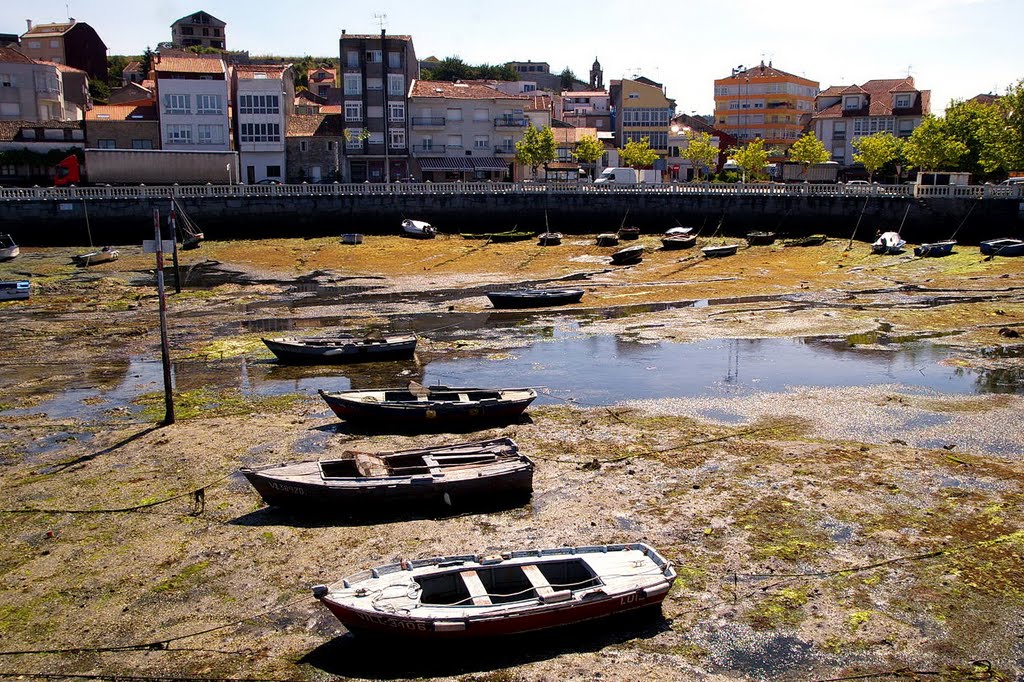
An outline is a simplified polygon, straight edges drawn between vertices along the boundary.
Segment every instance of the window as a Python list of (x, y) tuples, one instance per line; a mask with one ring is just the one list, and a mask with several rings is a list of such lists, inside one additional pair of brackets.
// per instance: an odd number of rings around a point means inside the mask
[(855, 96), (853, 97), (848, 97), (844, 98), (844, 109), (856, 109), (860, 108), (860, 98)]
[(317, 88), (317, 96), (325, 98), (328, 96), (329, 88), (331, 86), (323, 85), (319, 85)]
[(20, 103), (16, 102), (0, 102), (0, 115), (5, 116), (21, 116)]
[(266, 168), (266, 173), (267, 177), (276, 178), (281, 178), (281, 167), (278, 165), (268, 165)]
[(185, 124), (168, 124), (166, 127), (166, 142), (169, 144), (191, 144), (192, 140), (192, 130), (191, 125)]
[(39, 41), (29, 41), (28, 43), (28, 47), (32, 49), (40, 49), (41, 47), (41, 42)]
[(220, 95), (204, 94), (199, 94), (197, 97), (197, 114), (223, 114), (222, 101)]
[(401, 53), (396, 51), (389, 51), (388, 54), (388, 64), (389, 68), (401, 68)]
[(462, 135), (448, 135), (447, 140), (447, 144), (448, 148), (459, 149), (463, 148), (463, 142)]
[(116, 149), (116, 141), (113, 139), (98, 139), (97, 142), (97, 148), (102, 149)]
[(424, 136), (421, 140), (421, 146), (424, 151), (429, 151), (433, 149), (433, 140), (431, 136)]
[(346, 55), (345, 66), (351, 68), (359, 68), (359, 54), (357, 50), (350, 50), (352, 49), (346, 51)]
[(404, 103), (398, 102), (389, 102), (388, 109), (389, 107), (389, 121), (396, 122), (405, 122), (405, 107)]
[(49, 44), (50, 48), (55, 49), (56, 49), (60, 47), (60, 43), (57, 39), (52, 39)]
[(345, 121), (362, 121), (362, 102), (356, 101), (345, 101)]
[(462, 109), (460, 108), (448, 108), (446, 111), (446, 120), (449, 122), (459, 122), (463, 120)]
[(388, 94), (392, 96), (402, 96), (405, 94), (404, 83), (404, 76), (401, 74), (388, 74)]
[(362, 92), (360, 74), (344, 74), (344, 95), (360, 95)]
[(190, 96), (186, 94), (168, 94), (164, 96), (164, 105), (165, 109), (164, 113), (169, 114), (186, 114), (190, 113)]
[(214, 37), (220, 37), (221, 35), (221, 30), (217, 28), (213, 28), (213, 33)]
[(479, 150), (487, 149), (490, 145), (490, 140), (489, 136), (485, 135), (478, 135), (474, 137), (474, 149)]
[(524, 83), (523, 88), (523, 92), (532, 92), (536, 91), (536, 85), (531, 83)]
[(277, 123), (244, 123), (240, 125), (240, 141), (256, 143), (261, 142), (280, 142), (280, 125)]
[(15, 75), (11, 74), (0, 73), (0, 87), (17, 87), (17, 79)]
[(474, 111), (473, 121), (485, 121), (489, 119), (489, 114), (488, 109), (484, 108), (475, 108)]
[(331, 140), (328, 140), (326, 145), (327, 151), (333, 151), (335, 143)]
[(194, 31), (193, 27), (182, 27), (181, 30), (182, 35), (185, 35), (190, 36), (194, 35)]
[(308, 142), (304, 140), (300, 140), (302, 141), (299, 141), (299, 148), (300, 152), (306, 152), (308, 148)]
[(391, 148), (400, 149), (404, 149), (406, 146), (406, 140), (405, 129), (389, 129), (390, 143)]
[(153, 141), (150, 139), (132, 139), (132, 149), (153, 149)]
[(900, 95), (896, 95), (894, 104), (895, 108), (909, 108), (911, 105), (912, 99), (911, 95), (907, 94), (902, 94)]
[(513, 137), (506, 136), (502, 138), (500, 147), (502, 152), (507, 153), (514, 153), (515, 150)]
[(628, 99), (637, 99), (639, 98), (639, 94), (637, 93), (629, 93), (628, 95)]
[(365, 59), (366, 63), (381, 63), (382, 59), (382, 50), (367, 50), (365, 53)]
[(366, 78), (366, 87), (367, 91), (379, 91), (383, 90), (383, 80), (380, 78)]
[(352, 149), (361, 149), (363, 144), (363, 131), (358, 128), (346, 128), (347, 138), (347, 142), (346, 147)]
[(278, 114), (280, 99), (278, 95), (241, 95), (239, 98), (239, 114)]
[(202, 145), (223, 144), (224, 140), (224, 127), (220, 125), (197, 125), (197, 142)]

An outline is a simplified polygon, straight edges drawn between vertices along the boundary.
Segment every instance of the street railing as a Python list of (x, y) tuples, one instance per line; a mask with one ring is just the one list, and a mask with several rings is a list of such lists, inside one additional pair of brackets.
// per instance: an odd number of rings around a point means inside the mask
[(288, 184), (272, 185), (138, 185), (128, 186), (0, 188), (0, 201), (45, 201), (106, 200), (215, 197), (220, 198), (330, 196), (461, 195), (538, 194), (721, 196), (826, 197), (868, 197), (882, 200), (900, 198), (942, 199), (1024, 199), (1024, 187), (1016, 185), (929, 186), (907, 185), (740, 183), (680, 183), (624, 185), (601, 185), (567, 182), (528, 182), (506, 183), (489, 182), (429, 182)]

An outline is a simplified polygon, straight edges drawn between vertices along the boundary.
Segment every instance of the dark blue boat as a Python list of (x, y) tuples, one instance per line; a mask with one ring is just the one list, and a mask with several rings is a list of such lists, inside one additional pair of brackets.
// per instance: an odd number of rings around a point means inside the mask
[(981, 253), (988, 255), (1011, 256), (1020, 256), (1024, 255), (1024, 241), (1016, 239), (1006, 238), (982, 241), (980, 247)]
[(577, 289), (522, 289), (499, 292), (487, 292), (487, 296), (495, 308), (522, 308), (556, 306), (570, 304), (579, 302), (584, 294), (583, 290)]
[(920, 257), (940, 257), (949, 255), (956, 244), (956, 240), (946, 240), (939, 242), (922, 244), (914, 248), (914, 255)]

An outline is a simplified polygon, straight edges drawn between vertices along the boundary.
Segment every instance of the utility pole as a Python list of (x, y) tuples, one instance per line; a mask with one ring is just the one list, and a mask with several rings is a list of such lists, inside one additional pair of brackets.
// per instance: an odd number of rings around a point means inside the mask
[(153, 217), (156, 251), (157, 286), (158, 292), (160, 325), (161, 337), (161, 351), (164, 383), (165, 405), (165, 417), (162, 424), (166, 426), (175, 423), (173, 396), (166, 315), (166, 302), (164, 286), (164, 263), (159, 210), (154, 208)]

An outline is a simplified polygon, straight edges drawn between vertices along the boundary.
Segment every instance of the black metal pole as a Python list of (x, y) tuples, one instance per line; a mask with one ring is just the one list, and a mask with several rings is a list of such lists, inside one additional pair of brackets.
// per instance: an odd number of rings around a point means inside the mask
[(165, 402), (165, 417), (162, 425), (169, 425), (175, 422), (173, 397), (166, 315), (166, 302), (164, 286), (164, 262), (159, 210), (154, 208), (153, 217), (156, 247), (157, 285), (158, 292), (161, 341), (161, 351), (163, 371)]

